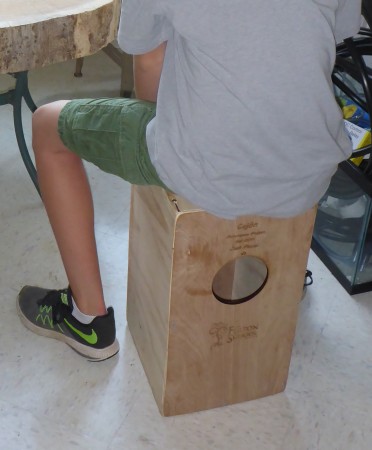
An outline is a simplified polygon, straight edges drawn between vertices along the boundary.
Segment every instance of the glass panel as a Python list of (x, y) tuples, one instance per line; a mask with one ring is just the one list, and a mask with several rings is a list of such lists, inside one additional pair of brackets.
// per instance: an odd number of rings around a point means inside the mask
[[(371, 233), (367, 232), (367, 226), (370, 218), (371, 198), (348, 176), (340, 168), (332, 179), (329, 189), (319, 203), (314, 232), (314, 238), (352, 285), (367, 281), (372, 281), (372, 265), (369, 261), (372, 247), (372, 238)], [(367, 235), (368, 246), (364, 246), (364, 240)]]

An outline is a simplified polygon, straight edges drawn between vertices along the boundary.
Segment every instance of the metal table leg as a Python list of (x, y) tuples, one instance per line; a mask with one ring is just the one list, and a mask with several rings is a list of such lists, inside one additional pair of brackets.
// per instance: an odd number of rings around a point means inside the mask
[(30, 94), (28, 86), (28, 71), (18, 72), (19, 73), (9, 74), (16, 79), (16, 83), (15, 88), (4, 93), (0, 94), (0, 105), (11, 104), (13, 107), (13, 116), (15, 132), (18, 145), (25, 166), (40, 196), (40, 192), (37, 179), (37, 173), (30, 155), (25, 141), (22, 120), (22, 100), (24, 99), (31, 112), (34, 112), (37, 108)]

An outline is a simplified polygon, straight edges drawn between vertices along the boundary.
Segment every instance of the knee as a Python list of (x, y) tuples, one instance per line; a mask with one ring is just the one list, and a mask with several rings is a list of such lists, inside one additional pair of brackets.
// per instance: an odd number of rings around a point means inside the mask
[(51, 103), (39, 107), (33, 114), (32, 119), (32, 132), (33, 138), (38, 138), (42, 135), (48, 136), (53, 129), (58, 126), (58, 118), (59, 117), (55, 118), (55, 103)]
[(47, 104), (40, 107), (33, 113), (32, 122), (32, 144), (35, 154), (42, 152), (46, 150), (50, 151), (57, 150), (62, 143), (59, 136), (58, 127), (58, 122), (60, 111), (66, 102), (55, 102), (53, 103)]

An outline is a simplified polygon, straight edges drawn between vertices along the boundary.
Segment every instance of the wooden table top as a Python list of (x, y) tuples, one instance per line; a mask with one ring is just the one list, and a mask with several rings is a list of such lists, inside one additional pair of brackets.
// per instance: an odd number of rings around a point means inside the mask
[(7, 73), (23, 71), (63, 61), (93, 54), (115, 39), (120, 15), (120, 8), (121, 0), (0, 0), (0, 73)]

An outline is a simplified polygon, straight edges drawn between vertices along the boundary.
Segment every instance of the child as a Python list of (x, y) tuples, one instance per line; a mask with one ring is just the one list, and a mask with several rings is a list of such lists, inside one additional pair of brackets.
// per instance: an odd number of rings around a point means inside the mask
[(334, 97), (331, 79), (336, 43), (359, 32), (361, 7), (359, 0), (212, 0), (123, 0), (119, 43), (126, 52), (134, 54), (135, 91), (137, 100), (115, 99), (60, 101), (41, 107), (35, 112), (33, 122), (33, 144), (42, 197), (57, 241), (69, 283), (68, 289), (54, 291), (28, 286), (22, 289), (17, 302), (19, 314), (24, 324), (36, 333), (62, 340), (83, 355), (94, 360), (104, 360), (118, 352), (113, 309), (105, 306), (95, 244), (92, 200), (81, 158), (92, 162), (104, 170), (117, 175), (132, 183), (162, 186), (177, 193), (213, 214), (227, 218), (250, 214), (284, 217), (299, 214), (316, 204), (326, 189), (338, 163), (350, 156), (351, 146), (344, 129), (341, 113)]

